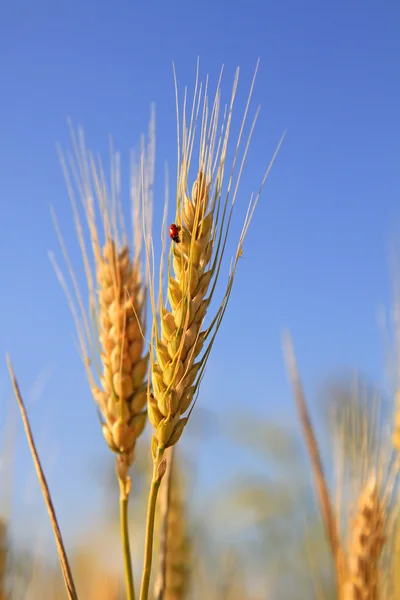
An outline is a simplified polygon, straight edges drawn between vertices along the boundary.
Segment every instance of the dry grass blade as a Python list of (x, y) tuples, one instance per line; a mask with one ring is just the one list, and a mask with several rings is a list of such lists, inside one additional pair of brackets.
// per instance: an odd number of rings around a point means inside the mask
[(77, 600), (78, 597), (76, 591), (69, 563), (63, 542), (61, 532), (58, 523), (48, 486), (40, 461), (36, 448), (24, 404), (19, 388), (9, 357), (7, 355), (7, 363), (11, 378), (14, 391), (19, 407), (24, 427), (30, 450), (34, 463), (38, 478), (49, 515), (54, 534), (61, 567), (68, 595), (71, 600)]
[(319, 503), (325, 528), (335, 563), (338, 589), (341, 589), (344, 576), (345, 562), (345, 558), (342, 546), (339, 537), (336, 517), (334, 513), (321, 459), (317, 442), (309, 415), (304, 393), (297, 365), (292, 341), (288, 332), (284, 337), (283, 343), (284, 351), (288, 374), (297, 406), (300, 420), (311, 464)]

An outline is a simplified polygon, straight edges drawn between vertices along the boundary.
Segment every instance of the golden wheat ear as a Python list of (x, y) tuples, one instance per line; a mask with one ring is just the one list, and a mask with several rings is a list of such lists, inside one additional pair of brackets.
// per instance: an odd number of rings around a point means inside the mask
[[(209, 355), (228, 303), (242, 247), (262, 189), (277, 151), (269, 166), (256, 196), (251, 198), (224, 294), (217, 310), (210, 316), (210, 308), (220, 275), (234, 207), (244, 164), (258, 113), (257, 111), (240, 159), (241, 145), (257, 71), (256, 69), (247, 102), (226, 183), (224, 183), (234, 103), (238, 82), (239, 71), (236, 72), (230, 102), (220, 120), (220, 76), (214, 98), (210, 103), (208, 95), (208, 79), (204, 87), (197, 79), (191, 109), (186, 108), (186, 92), (181, 125), (176, 85), (178, 127), (178, 165), (176, 199), (174, 222), (168, 229), (164, 218), (164, 228), (168, 230), (170, 247), (168, 260), (167, 293), (165, 298), (160, 284), (157, 302), (154, 286), (150, 285), (153, 319), (151, 363), (151, 386), (148, 409), (149, 419), (155, 430), (153, 441), (153, 457), (178, 442), (193, 408)], [(164, 246), (160, 264), (160, 282), (163, 282)]]
[[(163, 227), (169, 232), (170, 249), (168, 258), (167, 293), (163, 293), (164, 276), (165, 236), (160, 264), (159, 293), (154, 290), (154, 275), (150, 277), (150, 294), (153, 319), (148, 404), (149, 419), (154, 429), (152, 448), (154, 471), (149, 501), (144, 565), (140, 600), (147, 600), (151, 568), (154, 520), (158, 489), (166, 467), (163, 455), (166, 449), (175, 445), (180, 439), (194, 406), (210, 352), (228, 304), (242, 247), (260, 195), (277, 151), (267, 170), (257, 193), (250, 201), (223, 297), (214, 313), (210, 314), (210, 308), (220, 275), (235, 203), (244, 164), (258, 113), (254, 119), (240, 159), (239, 154), (257, 71), (256, 69), (250, 90), (233, 156), (227, 183), (224, 182), (235, 98), (240, 70), (236, 70), (230, 102), (220, 119), (220, 76), (213, 102), (208, 99), (208, 79), (204, 86), (198, 82), (198, 73), (191, 109), (187, 110), (185, 92), (181, 126), (177, 84), (176, 89), (178, 129), (178, 168), (174, 222), (168, 228), (164, 219)], [(150, 265), (152, 254), (148, 245), (147, 256)]]
[[(136, 443), (146, 424), (148, 354), (144, 343), (149, 275), (144, 249), (148, 246), (151, 233), (152, 199), (154, 174), (155, 132), (153, 112), (150, 124), (148, 142), (143, 137), (138, 161), (132, 160), (130, 188), (131, 199), (132, 241), (128, 238), (125, 226), (125, 218), (121, 200), (121, 181), (119, 155), (111, 154), (111, 176), (108, 184), (100, 161), (96, 161), (87, 150), (82, 130), (76, 136), (72, 130), (74, 152), (72, 156), (61, 158), (72, 206), (74, 219), (87, 282), (88, 304), (84, 302), (55, 217), (54, 220), (75, 293), (71, 293), (64, 277), (54, 261), (57, 275), (67, 295), (75, 322), (83, 361), (93, 396), (97, 406), (103, 435), (108, 446), (116, 455), (116, 470), (120, 488), (120, 516), (128, 600), (134, 600), (133, 577), (129, 544), (127, 506), (131, 485), (129, 470), (134, 460)], [(75, 195), (77, 190), (88, 233), (86, 237)]]
[(379, 496), (376, 477), (372, 475), (367, 482), (362, 491), (359, 498), (358, 507), (354, 522), (351, 528), (348, 556), (349, 574), (345, 587), (344, 600), (357, 600), (361, 598), (365, 600), (376, 600), (378, 587), (378, 563), (384, 543), (385, 511)]
[[(54, 214), (56, 228), (72, 282), (73, 294), (69, 289), (65, 278), (53, 259), (58, 277), (67, 295), (75, 321), (81, 353), (92, 393), (100, 414), (102, 431), (108, 446), (117, 456), (117, 470), (120, 481), (128, 481), (128, 471), (134, 459), (135, 443), (145, 427), (146, 419), (148, 353), (145, 348), (147, 291), (149, 275), (144, 255), (144, 228), (150, 236), (154, 169), (154, 115), (152, 115), (147, 146), (143, 139), (138, 161), (132, 163), (130, 187), (131, 197), (132, 241), (128, 238), (121, 198), (121, 178), (118, 153), (111, 156), (111, 176), (108, 184), (100, 161), (96, 161), (87, 149), (82, 131), (72, 134), (74, 152), (72, 156), (61, 155), (62, 164), (67, 183), (87, 283), (88, 303), (84, 301)], [(80, 197), (81, 211), (76, 198), (76, 193)], [(84, 221), (87, 227), (88, 241), (85, 236)]]

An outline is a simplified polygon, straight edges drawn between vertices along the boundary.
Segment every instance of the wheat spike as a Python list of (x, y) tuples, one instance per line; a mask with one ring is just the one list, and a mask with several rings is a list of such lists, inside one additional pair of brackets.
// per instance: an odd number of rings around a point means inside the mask
[(129, 257), (129, 250), (126, 246), (118, 252), (113, 241), (109, 239), (106, 243), (97, 268), (100, 332), (102, 372), (101, 379), (101, 387), (93, 385), (92, 392), (101, 410), (104, 420), (102, 427), (104, 436), (109, 447), (119, 455), (119, 471), (128, 468), (133, 461), (136, 440), (144, 428), (146, 417), (145, 411), (147, 386), (145, 380), (147, 368), (147, 356), (143, 357), (143, 292), (141, 288), (140, 275), (135, 269)]
[[(145, 425), (146, 417), (148, 356), (143, 354), (148, 280), (148, 270), (142, 267), (143, 225), (150, 229), (154, 162), (154, 115), (152, 115), (148, 145), (142, 142), (139, 165), (132, 164), (131, 193), (133, 237), (132, 254), (126, 233), (120, 195), (121, 191), (119, 155), (112, 155), (111, 168), (111, 185), (107, 184), (101, 162), (96, 163), (91, 153), (87, 151), (82, 131), (77, 138), (73, 132), (74, 155), (67, 160), (62, 155), (62, 163), (71, 201), (89, 291), (89, 310), (86, 309), (56, 221), (56, 227), (72, 280), (76, 298), (75, 302), (57, 265), (56, 272), (70, 302), (78, 333), (81, 353), (94, 399), (99, 410), (103, 435), (110, 449), (117, 454), (117, 472), (120, 482), (127, 482), (128, 470), (134, 459), (135, 444)], [(74, 184), (78, 190), (88, 227), (93, 258), (90, 258), (76, 199)]]
[(157, 432), (156, 437), (160, 447), (172, 446), (178, 441), (186, 420), (180, 419), (180, 415), (186, 412), (192, 402), (195, 387), (193, 386), (201, 365), (195, 361), (202, 349), (205, 337), (201, 330), (208, 303), (205, 298), (211, 280), (212, 272), (209, 268), (212, 252), (213, 242), (211, 238), (213, 221), (213, 214), (207, 211), (209, 196), (209, 185), (206, 181), (204, 172), (200, 171), (192, 192), (192, 200), (185, 198), (185, 212), (179, 221), (182, 233), (182, 239), (174, 252), (173, 261), (175, 276), (169, 276), (168, 289), (168, 296), (171, 306), (171, 311), (164, 309), (161, 322), (162, 334), (156, 345), (157, 360), (153, 362), (152, 379), (154, 395), (150, 397), (149, 416)]
[[(234, 260), (232, 264), (227, 286), (221, 303), (208, 326), (203, 324), (213, 296), (220, 271), (239, 183), (256, 117), (251, 128), (239, 169), (237, 180), (232, 182), (254, 82), (254, 78), (251, 88), (240, 131), (227, 188), (223, 195), (223, 184), (233, 107), (238, 81), (238, 70), (235, 77), (230, 105), (225, 111), (222, 126), (219, 122), (220, 96), (219, 81), (213, 104), (210, 109), (207, 93), (207, 83), (203, 94), (201, 85), (196, 83), (189, 128), (186, 122), (186, 100), (183, 110), (182, 138), (179, 142), (179, 153), (175, 221), (180, 236), (171, 242), (168, 267), (167, 299), (160, 290), (157, 309), (153, 289), (151, 289), (153, 316), (153, 351), (151, 355), (152, 392), (149, 396), (149, 418), (155, 429), (153, 440), (153, 455), (177, 443), (188, 420), (214, 339), (222, 320), (230, 295), (238, 261), (246, 234), (269, 169), (266, 174), (257, 195), (251, 198)], [(189, 194), (190, 168), (196, 136), (196, 127), (199, 114), (201, 119), (196, 175)]]
[(350, 539), (348, 557), (348, 568), (349, 574), (345, 589), (344, 600), (377, 600), (378, 563), (384, 542), (385, 513), (380, 501), (376, 479), (373, 475), (366, 484), (359, 498), (357, 514), (353, 525)]
[[(219, 307), (208, 325), (204, 327), (204, 319), (214, 295), (221, 268), (242, 171), (256, 118), (253, 122), (234, 183), (234, 174), (255, 78), (254, 76), (237, 143), (227, 187), (223, 193), (223, 185), (232, 115), (238, 80), (238, 69), (234, 81), (230, 105), (225, 111), (221, 127), (219, 121), (220, 96), (218, 83), (214, 101), (210, 109), (206, 83), (204, 96), (197, 76), (189, 126), (187, 126), (186, 93), (183, 111), (182, 136), (180, 136), (178, 94), (176, 85), (178, 124), (178, 170), (174, 224), (170, 226), (171, 248), (169, 254), (166, 299), (162, 288), (165, 245), (161, 257), (159, 296), (157, 303), (154, 288), (154, 270), (150, 279), (150, 296), (153, 319), (150, 368), (152, 389), (148, 388), (148, 417), (155, 430), (152, 440), (152, 451), (154, 466), (147, 515), (144, 560), (140, 600), (148, 600), (151, 571), (155, 513), (159, 486), (166, 469), (165, 450), (178, 442), (196, 401), (197, 393), (211, 349), (229, 301), (241, 249), (258, 200), (279, 146), (265, 174), (257, 194), (251, 197), (234, 259), (232, 263), (225, 292)], [(196, 176), (191, 178), (190, 172), (199, 114), (201, 119)], [(149, 243), (146, 247), (148, 264), (152, 265), (152, 249)], [(189, 194), (189, 180), (194, 183)]]

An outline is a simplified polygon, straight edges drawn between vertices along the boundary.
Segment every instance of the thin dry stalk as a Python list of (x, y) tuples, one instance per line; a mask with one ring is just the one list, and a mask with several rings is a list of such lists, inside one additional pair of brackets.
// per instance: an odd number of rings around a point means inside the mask
[(317, 442), (309, 414), (294, 352), (293, 344), (290, 335), (286, 334), (283, 341), (284, 351), (288, 374), (291, 384), (294, 398), (296, 402), (299, 416), (312, 468), (317, 495), (325, 529), (330, 545), (335, 564), (338, 589), (341, 590), (344, 581), (346, 565), (344, 551), (339, 536), (336, 516), (334, 512), (325, 476)]
[(55, 511), (48, 486), (40, 461), (36, 448), (26, 411), (16, 378), (9, 358), (7, 355), (7, 363), (11, 378), (14, 391), (19, 407), (25, 432), (32, 457), (48, 512), (55, 539), (61, 567), (68, 596), (72, 600), (77, 600), (78, 597), (76, 591), (67, 555), (62, 538)]
[[(175, 215), (170, 247), (167, 278), (167, 299), (162, 292), (165, 247), (161, 256), (159, 295), (156, 303), (153, 276), (150, 291), (153, 317), (151, 367), (152, 390), (149, 394), (148, 412), (150, 421), (155, 430), (152, 440), (152, 452), (155, 465), (154, 472), (157, 478), (165, 449), (175, 445), (179, 440), (195, 404), (200, 384), (212, 346), (226, 310), (244, 240), (262, 189), (277, 152), (269, 165), (257, 194), (251, 198), (223, 298), (209, 325), (204, 327), (204, 321), (213, 298), (221, 269), (240, 179), (257, 115), (252, 123), (235, 182), (234, 175), (255, 79), (254, 75), (237, 142), (226, 191), (223, 187), (230, 131), (239, 71), (236, 71), (230, 105), (225, 109), (223, 121), (219, 123), (220, 103), (220, 77), (213, 103), (208, 102), (208, 81), (204, 90), (197, 77), (192, 107), (189, 111), (189, 126), (187, 122), (186, 92), (181, 126), (176, 85), (178, 132), (178, 167)], [(148, 545), (145, 556), (141, 600), (147, 600), (151, 565), (152, 547)], [(189, 192), (190, 169), (193, 158), (198, 121), (200, 121), (197, 155), (198, 164), (191, 191)], [(153, 515), (160, 483), (154, 480), (150, 495), (149, 509)], [(153, 537), (154, 521), (147, 519), (147, 536)], [(148, 246), (148, 260), (150, 265), (151, 250)]]
[(378, 600), (378, 563), (384, 543), (385, 511), (380, 501), (376, 477), (372, 475), (362, 491), (359, 500), (357, 513), (352, 528), (348, 553), (348, 579), (345, 586), (344, 600)]

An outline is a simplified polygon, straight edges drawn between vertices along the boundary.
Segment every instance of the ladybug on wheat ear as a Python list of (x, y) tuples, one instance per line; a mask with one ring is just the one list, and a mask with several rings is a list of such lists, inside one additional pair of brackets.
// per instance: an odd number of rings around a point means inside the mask
[(180, 243), (181, 239), (180, 241), (179, 231), (182, 229), (174, 223), (169, 226), (169, 237), (176, 243)]

